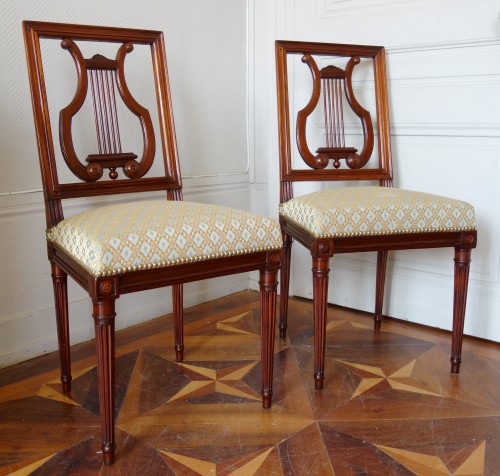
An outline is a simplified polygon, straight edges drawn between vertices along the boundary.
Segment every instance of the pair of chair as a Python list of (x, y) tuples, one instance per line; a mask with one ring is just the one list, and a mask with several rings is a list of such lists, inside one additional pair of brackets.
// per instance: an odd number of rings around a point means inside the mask
[[(310, 248), (313, 261), (315, 354), (314, 377), (318, 390), (323, 384), (328, 272), (328, 262), (333, 253), (366, 250), (378, 251), (376, 327), (380, 325), (385, 268), (388, 249), (455, 246), (456, 273), (452, 373), (459, 369), (470, 252), (476, 241), (471, 207), (456, 201), (391, 189), (390, 139), (383, 48), (284, 42), (276, 43), (280, 135), (281, 191), (280, 226), (276, 221), (244, 211), (183, 201), (163, 37), (162, 32), (25, 21), (23, 27), (46, 210), (48, 254), (52, 269), (63, 391), (71, 392), (67, 283), (68, 274), (90, 294), (95, 328), (103, 458), (105, 464), (112, 464), (115, 456), (114, 419), (114, 341), (115, 301), (122, 294), (172, 285), (175, 350), (177, 360), (183, 360), (183, 283), (229, 274), (260, 270), (262, 393), (263, 408), (271, 407), (277, 274), (282, 261), (280, 320), (280, 334), (285, 337), (292, 238)], [(59, 139), (61, 154), (56, 153), (51, 124), (51, 111), (44, 66), (45, 43), (57, 40), (76, 65), (76, 91), (71, 102), (59, 111)], [(295, 170), (292, 165), (288, 97), (287, 56), (301, 54), (313, 75), (313, 95), (308, 105), (297, 115), (297, 144), (308, 170)], [(375, 61), (379, 168), (364, 170), (372, 154), (374, 138), (370, 114), (360, 106), (354, 95), (351, 80), (352, 70), (362, 57)], [(151, 104), (146, 108), (133, 95), (125, 74), (127, 62), (136, 55), (135, 49), (148, 52), (154, 84)], [(115, 203), (90, 209), (65, 219), (62, 200), (92, 196), (162, 191), (167, 199)], [(327, 82), (324, 111), (328, 121), (327, 144), (314, 156), (308, 149), (306, 124), (321, 95), (321, 82)], [(368, 187), (328, 190), (293, 199), (293, 181), (352, 180), (377, 180), (386, 187)], [(362, 153), (345, 146), (342, 120), (344, 96), (362, 122), (364, 141)], [(319, 70), (312, 55), (350, 57), (345, 70), (328, 66)], [(78, 128), (87, 114), (94, 118), (95, 139)], [(79, 181), (60, 181), (56, 166), (64, 164)], [(110, 51), (106, 43), (112, 44), (114, 59), (98, 54), (85, 58), (82, 50)], [(152, 176), (154, 159), (162, 154), (164, 175)], [(392, 220), (385, 218), (384, 207), (394, 211)], [(129, 132), (130, 127), (140, 130), (135, 136)], [(433, 218), (425, 217), (428, 209), (434, 212)]]

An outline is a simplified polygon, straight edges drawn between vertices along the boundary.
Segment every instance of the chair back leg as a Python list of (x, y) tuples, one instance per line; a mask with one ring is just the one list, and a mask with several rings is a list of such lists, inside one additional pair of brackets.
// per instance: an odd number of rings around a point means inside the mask
[(453, 313), (452, 343), (451, 356), (451, 373), (458, 374), (461, 362), (461, 354), (467, 297), (468, 283), (471, 255), (471, 248), (455, 247), (455, 253), (454, 290)]
[(64, 393), (70, 393), (72, 377), (71, 372), (70, 340), (69, 335), (68, 301), (67, 284), (67, 275), (62, 268), (51, 262), (53, 288), (54, 294), (56, 318), (60, 364), (61, 378), (62, 388)]
[(289, 234), (282, 233), (283, 241), (282, 260), (280, 276), (280, 311), (279, 330), (280, 338), (285, 338), (287, 329), (288, 305), (290, 275), (291, 257), (292, 245), (293, 241)]
[(383, 306), (384, 298), (385, 284), (386, 270), (388, 251), (387, 250), (377, 251), (377, 263), (376, 286), (375, 311), (374, 316), (374, 329), (378, 331), (381, 327)]
[(177, 361), (182, 361), (184, 356), (184, 347), (183, 324), (183, 284), (172, 285), (173, 315), (174, 313), (174, 335), (175, 345), (174, 347)]

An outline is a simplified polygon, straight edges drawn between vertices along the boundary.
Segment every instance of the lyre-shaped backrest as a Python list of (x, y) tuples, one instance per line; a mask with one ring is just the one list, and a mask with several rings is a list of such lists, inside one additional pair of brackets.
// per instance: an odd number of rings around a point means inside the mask
[[(68, 37), (61, 42), (62, 48), (69, 51), (76, 65), (78, 74), (78, 88), (72, 102), (60, 112), (60, 139), (62, 152), (67, 164), (75, 175), (86, 181), (95, 181), (102, 177), (104, 168), (109, 169), (109, 177), (113, 180), (118, 178), (117, 168), (122, 168), (125, 175), (130, 178), (141, 178), (150, 168), (154, 160), (155, 148), (155, 138), (149, 111), (143, 107), (134, 99), (126, 83), (124, 68), (125, 56), (133, 50), (132, 43), (124, 43), (119, 47), (115, 61), (96, 53), (91, 59), (85, 59), (76, 43)], [(86, 159), (87, 167), (83, 166), (78, 158), (73, 145), (72, 119), (81, 108), (90, 89), (98, 148), (98, 153), (88, 155)], [(122, 151), (119, 121), (116, 98), (119, 95), (128, 109), (138, 117), (142, 128), (144, 149), (142, 158), (138, 163), (136, 154)]]
[[(332, 159), (335, 168), (340, 168), (340, 159), (345, 159), (348, 167), (353, 168), (359, 168), (365, 165), (370, 158), (373, 148), (373, 127), (370, 113), (361, 106), (354, 95), (352, 84), (352, 74), (354, 66), (360, 62), (359, 56), (352, 57), (348, 62), (345, 70), (333, 65), (325, 66), (320, 70), (312, 55), (305, 53), (301, 60), (308, 65), (312, 75), (313, 85), (311, 98), (308, 104), (297, 113), (297, 140), (299, 150), (305, 162), (313, 168), (325, 168)], [(306, 137), (306, 121), (321, 99), (323, 104), (325, 145), (316, 150), (316, 157), (311, 153), (308, 147)], [(344, 113), (344, 101), (348, 104), (356, 115), (361, 119), (364, 136), (364, 144), (362, 152), (358, 155), (356, 147), (346, 147), (345, 136)]]
[[(165, 190), (169, 199), (181, 199), (181, 181), (177, 153), (163, 37), (162, 32), (156, 31), (37, 22), (24, 22), (23, 26), (33, 107), (46, 204), (48, 227), (63, 219), (61, 199), (96, 195)], [(61, 49), (67, 51), (76, 66), (76, 88), (72, 100), (59, 111), (59, 144), (64, 162), (79, 182), (60, 183), (52, 130), (51, 113), (44, 70), (45, 58), (41, 40), (58, 42)], [(93, 111), (87, 115), (94, 123), (90, 129), (95, 130), (95, 138), (84, 142), (84, 153), (76, 151), (75, 142), (79, 121), (76, 120), (84, 104)], [(151, 112), (135, 98), (130, 89), (125, 72), (129, 75), (137, 75), (144, 79), (140, 86), (153, 85)], [(151, 57), (150, 68), (126, 68), (127, 60), (138, 46), (149, 46)], [(128, 120), (141, 139), (134, 142), (133, 150), (125, 150), (120, 118), (124, 110), (135, 120)], [(164, 175), (148, 176), (156, 156), (159, 143), (162, 147)], [(117, 52), (110, 58), (101, 54), (101, 50)], [(82, 45), (94, 52), (85, 58)], [(156, 135), (152, 117), (153, 112), (159, 130)], [(74, 77), (66, 78), (69, 84), (75, 84)], [(64, 68), (55, 68), (62, 73)]]
[[(281, 200), (286, 201), (293, 196), (292, 185), (294, 181), (374, 180), (389, 186), (392, 180), (389, 122), (385, 65), (385, 52), (383, 47), (333, 44), (287, 41), (276, 41), (276, 54), (278, 110), (280, 148)], [(296, 149), (307, 168), (294, 168), (292, 158), (294, 145), (291, 138), (290, 86), (293, 80), (288, 75), (288, 64), (290, 56), (298, 56), (303, 64), (309, 69), (312, 85), (308, 102), (303, 108), (297, 111), (295, 125)], [(363, 58), (373, 62), (377, 133), (375, 135), (372, 114), (359, 103), (353, 88), (353, 72)], [(363, 138), (363, 144), (359, 149), (350, 143), (346, 131), (346, 114), (357, 117)], [(313, 151), (308, 138), (308, 124), (311, 120), (318, 127), (317, 123), (322, 122), (322, 133), (323, 143)], [(374, 152), (375, 136), (377, 140), (378, 165), (366, 167)], [(343, 61), (345, 65), (339, 66)]]

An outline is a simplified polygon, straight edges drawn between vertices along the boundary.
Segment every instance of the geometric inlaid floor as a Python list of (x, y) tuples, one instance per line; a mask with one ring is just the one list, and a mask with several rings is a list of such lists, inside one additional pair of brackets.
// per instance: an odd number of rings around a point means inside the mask
[(374, 332), (369, 315), (332, 307), (328, 311), (325, 388), (316, 392), (312, 376), (312, 348), (311, 301), (291, 299), (287, 340), (276, 339), (272, 409), (262, 410), (260, 392), (259, 294), (245, 292), (186, 310), (185, 361), (175, 362), (171, 321), (169, 316), (117, 333), (116, 357), (116, 463), (109, 468), (102, 465), (94, 351), (92, 342), (74, 347), (72, 394), (62, 394), (55, 354), (0, 370), (0, 475), (92, 475), (105, 474), (138, 475), (461, 475), (500, 474), (500, 346), (466, 338), (465, 342), (460, 376), (449, 375), (450, 334), (387, 319), (379, 332)]

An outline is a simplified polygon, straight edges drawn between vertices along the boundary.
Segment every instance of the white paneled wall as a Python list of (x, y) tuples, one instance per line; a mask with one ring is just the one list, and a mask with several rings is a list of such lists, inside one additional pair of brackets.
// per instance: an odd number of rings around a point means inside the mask
[[(494, 0), (298, 0), (255, 0), (254, 5), (254, 50), (251, 65), (260, 78), (251, 85), (256, 110), (265, 119), (263, 128), (255, 119), (253, 139), (264, 153), (255, 157), (255, 167), (268, 175), (255, 176), (263, 182), (252, 186), (253, 197), (258, 196), (260, 204), (266, 202), (270, 213), (276, 214), (278, 198), (276, 109), (273, 41), (279, 39), (384, 45), (387, 51), (393, 156), (396, 186), (465, 199), (476, 207), (479, 246), (473, 252), (465, 333), (500, 342), (500, 4)], [(453, 277), (453, 250), (422, 250), (390, 253), (384, 314), (446, 329), (451, 329)], [(376, 257), (370, 253), (335, 256), (331, 263), (329, 302), (373, 312)], [(297, 244), (294, 248), (291, 293), (305, 297), (312, 297), (311, 261), (309, 253)]]
[[(165, 36), (181, 166), (184, 178), (185, 199), (229, 205), (246, 209), (250, 208), (250, 194), (247, 146), (246, 86), (247, 72), (246, 38), (247, 6), (245, 0), (150, 0), (143, 2), (128, 0), (95, 1), (55, 0), (2, 0), (0, 22), (0, 204), (0, 367), (57, 349), (57, 343), (49, 264), (44, 243), (45, 219), (21, 25), (22, 19), (155, 29), (164, 31)], [(170, 288), (120, 297), (117, 303), (117, 329), (168, 313), (171, 308)], [(185, 305), (189, 306), (248, 288), (248, 274), (190, 284), (185, 288)], [(70, 315), (72, 344), (94, 337), (89, 297), (78, 287), (70, 283)], [(84, 204), (80, 202), (71, 206), (75, 211)]]
[[(466, 199), (476, 206), (479, 244), (473, 255), (466, 326), (466, 333), (500, 342), (500, 25), (498, 0), (213, 0), (89, 1), (63, 0), (3, 0), (0, 21), (0, 250), (0, 367), (56, 349), (56, 340), (50, 271), (43, 242), (44, 215), (21, 29), (22, 19), (152, 28), (165, 31), (179, 150), (187, 199), (249, 208), (276, 217), (279, 196), (274, 65), (274, 39), (286, 39), (386, 45), (387, 49), (395, 179), (399, 186)], [(447, 329), (451, 327), (452, 253), (445, 250), (397, 252), (390, 256), (385, 314)], [(369, 254), (337, 256), (332, 263), (330, 301), (360, 309), (373, 310), (375, 259)], [(168, 288), (118, 299), (118, 328), (153, 318), (170, 311), (170, 293)], [(248, 287), (247, 275), (192, 284), (186, 288), (186, 306)], [(93, 337), (89, 300), (80, 288), (70, 285), (72, 343)], [(295, 246), (291, 292), (302, 296), (311, 297), (310, 258), (306, 251)], [(252, 274), (252, 287), (258, 286)]]

